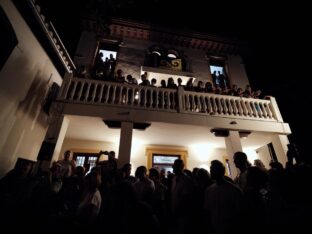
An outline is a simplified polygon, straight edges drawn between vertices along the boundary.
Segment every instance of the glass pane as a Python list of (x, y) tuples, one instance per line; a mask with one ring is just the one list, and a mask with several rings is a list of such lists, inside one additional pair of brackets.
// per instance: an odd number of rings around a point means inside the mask
[(85, 158), (84, 156), (77, 156), (76, 161), (76, 165), (79, 166), (84, 166)]
[(88, 160), (88, 164), (90, 165), (88, 173), (90, 172), (92, 168), (96, 166), (97, 157), (89, 157)]
[(153, 164), (173, 164), (175, 160), (179, 158), (179, 156), (168, 156), (154, 155), (153, 158)]

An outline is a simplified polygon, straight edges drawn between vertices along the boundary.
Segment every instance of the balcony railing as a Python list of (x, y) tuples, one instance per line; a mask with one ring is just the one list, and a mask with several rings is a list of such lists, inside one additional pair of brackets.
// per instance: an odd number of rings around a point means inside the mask
[(75, 78), (65, 78), (60, 92), (57, 101), (82, 104), (116, 106), (138, 109), (171, 112), (184, 113), (202, 115), (207, 115), (245, 119), (254, 119), (266, 121), (270, 121), (283, 122), (282, 118), (275, 100), (272, 96), (269, 100), (236, 97), (232, 96), (184, 91), (183, 87), (176, 90), (171, 89), (133, 85)]

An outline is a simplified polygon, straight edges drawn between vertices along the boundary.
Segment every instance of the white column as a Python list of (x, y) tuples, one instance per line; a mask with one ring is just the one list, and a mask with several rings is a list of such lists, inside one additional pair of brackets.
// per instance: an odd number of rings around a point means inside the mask
[(287, 161), (287, 153), (288, 149), (287, 144), (289, 144), (289, 141), (287, 135), (277, 135), (273, 137), (272, 142), (276, 155), (277, 158), (279, 162), (283, 164), (283, 166), (285, 166)]
[(121, 124), (120, 139), (119, 146), (118, 161), (118, 165), (119, 169), (121, 167), (126, 163), (130, 163), (131, 151), (132, 141), (133, 127), (133, 123), (131, 122), (122, 122)]
[[(45, 147), (50, 144), (49, 149), (44, 150), (44, 152), (48, 154), (44, 155), (38, 155), (41, 165), (40, 164), (41, 169), (45, 170), (49, 169), (53, 161), (57, 161), (59, 158), (60, 151), (69, 125), (69, 121), (68, 117), (64, 116), (61, 116), (54, 119), (53, 123), (51, 123), (46, 134), (45, 139), (41, 147)], [(42, 152), (41, 149), (40, 152)]]
[(229, 131), (229, 136), (225, 138), (226, 149), (229, 161), (230, 168), (231, 170), (231, 175), (229, 175), (233, 178), (235, 178), (237, 174), (237, 168), (236, 168), (233, 160), (233, 156), (235, 152), (240, 151), (242, 152), (242, 147), (240, 139), (239, 132), (237, 131)]

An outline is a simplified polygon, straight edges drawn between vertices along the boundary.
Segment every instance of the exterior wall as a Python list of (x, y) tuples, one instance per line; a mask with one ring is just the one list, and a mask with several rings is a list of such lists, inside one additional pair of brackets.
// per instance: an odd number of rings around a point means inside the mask
[(20, 157), (32, 160), (36, 160), (40, 147), (45, 135), (48, 125), (48, 120), (47, 116), (42, 110), (42, 106), (46, 93), (54, 81), (61, 85), (62, 79), (49, 58), (13, 4), (10, 0), (4, 0), (0, 3), (8, 17), (15, 31), (18, 40), (18, 44), (14, 49), (4, 66), (0, 72), (0, 128), (1, 132), (0, 141), (0, 176), (4, 175), (8, 170), (12, 169), (18, 157)]
[[(119, 47), (117, 58), (117, 65), (116, 69), (122, 69), (124, 73), (124, 76), (130, 74), (138, 80), (140, 79), (140, 69), (144, 64), (145, 53), (149, 47), (156, 44), (156, 43), (145, 41), (125, 38), (124, 41), (125, 47)], [(161, 44), (165, 49), (174, 48), (180, 51), (184, 51), (184, 53), (188, 62), (188, 66), (193, 73), (195, 78), (200, 80), (207, 81), (210, 76), (209, 66), (206, 57), (205, 51), (194, 49), (189, 49), (176, 46), (172, 48), (172, 45), (166, 44)], [(149, 80), (153, 77), (148, 77)], [(169, 78), (170, 74), (166, 77)]]
[[(225, 157), (226, 153), (225, 149), (218, 149), (210, 148), (204, 145), (198, 145), (193, 147), (187, 148), (188, 152), (188, 156), (186, 164), (187, 169), (191, 170), (195, 167), (204, 168), (209, 170), (211, 160), (217, 159), (225, 163)], [(91, 141), (74, 139), (66, 138), (63, 144), (62, 148), (60, 152), (59, 159), (62, 159), (65, 151), (70, 149), (71, 150), (84, 150), (87, 152), (98, 152), (101, 150), (113, 150), (116, 152), (116, 156), (118, 159), (118, 144), (111, 142), (107, 142)], [(137, 167), (143, 165), (147, 166), (146, 148), (154, 147), (153, 148), (177, 149), (177, 147), (171, 146), (166, 146), (144, 145), (140, 144), (134, 141), (132, 144), (131, 155), (132, 173), (134, 173)]]
[(113, 143), (111, 142), (91, 141), (77, 139), (69, 138), (65, 138), (65, 139), (61, 148), (58, 160), (62, 159), (64, 154), (66, 150), (70, 150), (74, 151), (81, 150), (85, 150), (85, 152), (97, 153), (101, 150), (106, 151), (104, 150), (110, 151), (112, 150), (116, 152), (116, 156), (118, 159), (118, 144)]
[(198, 145), (188, 149), (189, 155), (188, 161), (187, 168), (191, 170), (195, 167), (204, 168), (207, 170), (210, 170), (210, 162), (213, 160), (218, 160), (224, 163), (225, 166), (226, 153), (226, 149), (210, 148), (208, 146), (202, 145)]
[(194, 73), (194, 78), (196, 78), (196, 81), (201, 80), (206, 82), (209, 79), (212, 83), (210, 72), (209, 64), (206, 57), (206, 53), (204, 50), (192, 49), (180, 48), (185, 51), (184, 52), (187, 57), (191, 71)]
[(270, 167), (269, 164), (271, 160), (271, 158), (268, 146), (266, 145), (263, 146), (257, 149), (258, 154), (259, 158), (264, 164), (267, 169), (271, 168)]
[(77, 66), (82, 65), (88, 65), (92, 64), (95, 54), (95, 52), (97, 44), (96, 39), (96, 35), (94, 32), (88, 31), (83, 31), (81, 34), (81, 35), (77, 48), (76, 52), (75, 63)]
[[(124, 75), (130, 74), (134, 77), (138, 79), (140, 78), (140, 67), (143, 66), (145, 53), (149, 47), (156, 43), (139, 40), (124, 38), (125, 47), (120, 47), (117, 60), (117, 69), (120, 68), (124, 71)], [(176, 50), (183, 51), (185, 55), (188, 62), (188, 67), (193, 73), (194, 79), (195, 77), (197, 82), (199, 80), (206, 81), (212, 81), (211, 78), (209, 63), (207, 60), (206, 53), (205, 51), (196, 49), (190, 49), (182, 47), (175, 46)], [(244, 89), (247, 84), (249, 84), (248, 78), (245, 69), (244, 65), (240, 56), (236, 55), (229, 55), (227, 58), (226, 63), (229, 75), (230, 83), (235, 84)], [(160, 44), (165, 48), (172, 48), (172, 45), (166, 44)], [(150, 79), (152, 77), (147, 77)]]
[(124, 73), (124, 76), (131, 75), (138, 80), (140, 79), (141, 71), (141, 66), (143, 66), (144, 65), (145, 53), (147, 51), (148, 47), (152, 45), (152, 44), (146, 41), (131, 39), (124, 39), (124, 42), (125, 46), (123, 47), (119, 47), (119, 50), (117, 56), (117, 63), (116, 70), (118, 69), (122, 69)]
[(229, 78), (230, 84), (236, 84), (236, 85), (244, 90), (245, 90), (246, 85), (249, 84), (248, 78), (246, 72), (244, 65), (242, 62), (242, 58), (240, 56), (230, 55), (227, 58), (227, 65)]
[[(117, 64), (116, 69), (122, 69), (125, 76), (129, 74), (138, 80), (140, 79), (141, 66), (144, 65), (145, 54), (150, 46), (158, 44), (156, 42), (127, 38), (123, 38), (123, 46), (120, 46), (117, 56)], [(187, 66), (190, 71), (193, 72), (193, 75), (196, 80), (211, 81), (211, 77), (209, 65), (206, 55), (206, 51), (197, 49), (193, 49), (170, 45), (172, 44), (159, 44), (166, 49), (174, 48), (180, 51), (183, 51), (187, 62)], [(97, 43), (96, 42), (96, 37), (95, 33), (87, 31), (83, 31), (75, 54), (80, 55), (75, 58), (76, 65), (91, 65), (95, 55)], [(247, 84), (249, 83), (242, 60), (238, 55), (229, 55), (226, 62), (227, 64), (227, 71), (229, 75), (230, 81), (232, 84), (236, 84), (240, 87), (244, 89)]]

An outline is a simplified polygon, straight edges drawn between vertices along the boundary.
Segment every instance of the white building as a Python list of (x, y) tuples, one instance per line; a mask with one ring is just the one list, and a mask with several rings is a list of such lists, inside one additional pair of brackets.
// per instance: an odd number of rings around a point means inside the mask
[[(1, 106), (0, 170), (1, 175), (12, 168), (18, 157), (43, 161), (47, 167), (53, 161), (61, 158), (65, 150), (71, 149), (80, 164), (93, 165), (100, 150), (115, 150), (120, 165), (130, 161), (135, 169), (139, 165), (165, 167), (169, 168), (174, 157), (179, 156), (185, 160), (187, 168), (200, 167), (209, 168), (211, 160), (218, 159), (227, 164), (228, 172), (235, 177), (236, 169), (232, 161), (232, 155), (237, 151), (244, 151), (251, 162), (259, 157), (267, 167), (271, 159), (277, 158), (283, 165), (286, 161), (286, 155), (288, 140), (287, 135), (291, 133), (289, 125), (284, 122), (274, 97), (265, 100), (197, 92), (186, 91), (182, 88), (170, 89), (125, 84), (100, 80), (78, 78), (72, 72), (75, 68), (51, 25), (47, 24), (38, 7), (33, 1), (28, 0), (24, 11), (29, 10), (38, 24), (34, 26), (28, 22), (26, 16), (9, 0), (3, 0), (1, 5), (15, 32), (18, 42), (0, 72)], [(125, 76), (129, 74), (138, 79), (146, 71), (149, 81), (154, 77), (157, 81), (156, 86), (160, 86), (160, 80), (171, 77), (176, 81), (180, 76), (183, 85), (192, 76), (196, 83), (200, 80), (213, 82), (211, 74), (214, 70), (219, 70), (227, 76), (227, 85), (236, 84), (244, 89), (249, 83), (242, 60), (239, 54), (239, 42), (211, 35), (175, 30), (118, 19), (114, 19), (110, 25), (110, 33), (99, 32), (91, 20), (85, 22), (74, 60), (77, 67), (83, 65), (92, 73), (96, 55), (101, 51), (110, 54), (116, 55), (116, 69), (122, 69)], [(46, 115), (41, 106), (53, 82), (61, 86), (56, 100)], [(43, 32), (44, 38), (33, 32), (35, 27)]]

